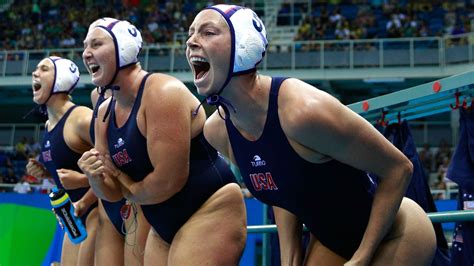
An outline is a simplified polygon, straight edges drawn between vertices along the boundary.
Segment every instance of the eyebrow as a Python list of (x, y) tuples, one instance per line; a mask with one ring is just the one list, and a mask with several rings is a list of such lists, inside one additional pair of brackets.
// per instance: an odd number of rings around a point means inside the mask
[[(104, 39), (104, 37), (95, 37), (89, 40), (91, 41), (88, 42), (92, 42)], [(83, 44), (86, 44), (87, 43), (87, 39), (86, 38), (83, 42)]]
[(47, 65), (43, 63), (44, 64), (37, 65), (36, 69), (41, 68), (45, 68), (49, 69), (51, 67)]
[[(211, 26), (213, 27), (217, 27), (217, 24), (215, 22), (211, 21), (207, 22), (206, 22), (200, 25), (199, 27), (200, 29), (203, 28)], [(193, 26), (191, 26), (189, 30), (193, 29), (194, 31), (195, 27)]]

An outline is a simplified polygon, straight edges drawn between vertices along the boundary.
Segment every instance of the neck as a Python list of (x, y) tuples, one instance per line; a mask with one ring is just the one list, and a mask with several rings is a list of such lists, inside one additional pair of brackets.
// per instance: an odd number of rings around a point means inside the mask
[(222, 92), (222, 96), (230, 101), (236, 110), (236, 114), (231, 111), (230, 119), (238, 126), (243, 128), (251, 132), (263, 126), (267, 115), (270, 86), (271, 81), (270, 77), (254, 74), (249, 74), (236, 77), (233, 78)]
[(114, 97), (117, 101), (118, 104), (123, 105), (132, 105), (135, 100), (140, 85), (140, 81), (141, 81), (145, 73), (139, 65), (134, 65), (121, 70), (119, 72), (116, 78), (116, 82), (113, 85), (119, 86), (121, 88), (117, 91), (113, 91)]
[(69, 95), (64, 93), (59, 93), (61, 94), (53, 94), (48, 101), (46, 105), (47, 109), (48, 117), (49, 122), (50, 120), (50, 124), (56, 124), (70, 107), (74, 105), (69, 99)]

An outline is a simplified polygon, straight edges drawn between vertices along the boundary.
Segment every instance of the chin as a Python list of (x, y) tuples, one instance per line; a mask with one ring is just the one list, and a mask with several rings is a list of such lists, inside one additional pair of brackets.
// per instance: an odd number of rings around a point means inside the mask
[(106, 85), (102, 83), (104, 82), (99, 81), (101, 80), (97, 78), (92, 78), (91, 81), (94, 85), (99, 87), (103, 87)]
[(41, 99), (33, 98), (33, 102), (39, 105), (45, 104), (44, 103)]
[(199, 95), (204, 96), (206, 97), (210, 95), (208, 92), (208, 89), (207, 92), (205, 88), (201, 88), (197, 87), (197, 91)]

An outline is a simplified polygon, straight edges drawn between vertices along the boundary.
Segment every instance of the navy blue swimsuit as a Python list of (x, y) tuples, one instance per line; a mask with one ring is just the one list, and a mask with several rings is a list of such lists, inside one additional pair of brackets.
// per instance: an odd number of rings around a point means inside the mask
[(250, 192), (258, 199), (267, 204), (277, 206), (287, 210), (296, 215), (325, 246), (346, 259), (350, 259), (358, 247), (367, 226), (372, 204), (375, 185), (365, 172), (359, 170), (335, 160), (319, 164), (311, 163), (301, 158), (290, 145), (281, 127), (278, 114), (278, 91), (284, 78), (273, 78), (271, 87), (267, 117), (261, 137), (255, 141), (247, 141), (233, 125), (230, 118), (226, 120), (226, 125), (235, 158), (245, 183)]
[[(167, 200), (157, 204), (141, 205), (144, 215), (153, 228), (165, 242), (171, 243), (176, 233), (181, 227), (200, 207), (203, 203), (219, 189), (228, 183), (235, 182), (235, 178), (226, 163), (208, 143), (202, 133), (191, 140), (190, 167), (188, 179), (182, 190), (177, 193)], [(147, 149), (147, 140), (140, 132), (137, 125), (137, 115), (146, 81), (150, 74), (146, 74), (142, 81), (134, 105), (127, 121), (122, 127), (118, 128), (116, 124), (115, 111), (115, 102), (112, 102), (111, 115), (107, 132), (109, 151), (115, 165), (122, 171), (131, 177), (136, 182), (142, 181), (154, 168), (150, 161)]]
[[(104, 199), (100, 199), (104, 208), (105, 212), (117, 231), (124, 236), (124, 231), (122, 227), (123, 221), (120, 212), (121, 207), (125, 204), (126, 200), (125, 197), (119, 201), (115, 202), (110, 202)], [(99, 93), (99, 97), (97, 100), (94, 110), (92, 120), (91, 119), (90, 132), (91, 139), (95, 144), (95, 133), (94, 129), (95, 125), (95, 119), (97, 116), (99, 107), (101, 103), (105, 101), (106, 98), (104, 97), (103, 93)]]
[[(65, 123), (70, 114), (77, 106), (75, 105), (66, 111), (66, 112), (61, 118), (56, 126), (50, 131), (46, 128), (45, 131), (42, 145), (41, 160), (47, 169), (51, 174), (58, 188), (64, 188), (60, 181), (59, 177), (56, 170), (61, 168), (73, 170), (82, 173), (81, 169), (78, 167), (77, 162), (81, 156), (81, 154), (75, 152), (68, 147), (64, 139), (63, 132)], [(89, 189), (89, 187), (85, 188), (82, 188), (67, 190), (66, 191), (73, 202), (75, 202), (82, 198)], [(81, 218), (84, 225), (87, 217), (91, 210), (97, 206), (95, 202)]]

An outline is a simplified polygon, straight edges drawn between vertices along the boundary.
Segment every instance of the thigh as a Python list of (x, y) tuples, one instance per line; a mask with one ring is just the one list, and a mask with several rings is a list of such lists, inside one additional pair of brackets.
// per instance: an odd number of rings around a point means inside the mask
[(170, 248), (169, 261), (169, 266), (180, 265), (237, 265), (239, 261), (245, 246), (246, 236), (246, 213), (242, 195), (240, 188), (237, 184), (228, 184), (219, 190), (207, 200), (193, 216), (183, 225), (174, 238)]
[(170, 245), (166, 242), (152, 229), (150, 229), (146, 243), (145, 253), (144, 260), (144, 265), (161, 265), (165, 266), (168, 265), (168, 257), (169, 253)]
[(98, 212), (97, 208), (93, 208), (88, 215), (86, 221), (87, 237), (80, 245), (78, 256), (78, 265), (93, 265), (94, 263), (95, 243), (98, 224)]
[(102, 265), (124, 265), (124, 239), (123, 235), (118, 232), (108, 217), (102, 205), (99, 200), (98, 215), (98, 225), (96, 238), (95, 251), (95, 265), (101, 266)]
[(411, 199), (404, 198), (399, 211), (395, 219), (394, 224), (384, 240), (380, 245), (375, 254), (373, 260), (373, 265), (398, 265), (415, 266), (430, 265), (436, 249), (436, 236), (431, 222), (422, 208)]
[(62, 248), (61, 259), (61, 265), (64, 266), (73, 266), (77, 265), (78, 256), (80, 245), (75, 245), (70, 241), (69, 236), (65, 233), (64, 235)]
[(341, 266), (347, 261), (335, 253), (322, 244), (313, 234), (311, 234), (310, 241), (306, 250), (305, 263), (303, 264), (309, 266), (314, 265)]
[(138, 204), (132, 204), (132, 214), (125, 222), (125, 228), (126, 232), (124, 244), (124, 251), (125, 265), (143, 265), (144, 259), (145, 247), (150, 229), (150, 226), (143, 214), (142, 210)]

